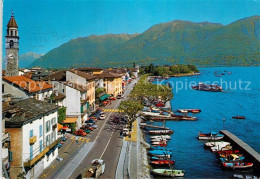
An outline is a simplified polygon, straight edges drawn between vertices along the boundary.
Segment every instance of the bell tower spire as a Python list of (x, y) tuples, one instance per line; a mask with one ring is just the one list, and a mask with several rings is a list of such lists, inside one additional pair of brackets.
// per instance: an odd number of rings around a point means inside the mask
[(19, 39), (18, 30), (18, 26), (14, 17), (13, 10), (11, 13), (11, 17), (7, 25), (7, 35), (5, 36), (6, 42), (5, 41), (6, 57), (6, 70), (5, 72), (6, 76), (18, 76), (18, 62), (19, 44)]

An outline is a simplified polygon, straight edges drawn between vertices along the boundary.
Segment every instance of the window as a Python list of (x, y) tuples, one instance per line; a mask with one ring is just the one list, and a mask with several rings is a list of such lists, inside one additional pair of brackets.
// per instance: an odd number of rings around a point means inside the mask
[(42, 140), (40, 140), (39, 144), (40, 148), (40, 152), (42, 152), (43, 147)]
[(50, 121), (47, 121), (46, 124), (46, 133), (50, 131)]
[(54, 135), (52, 131), (51, 136), (50, 143), (52, 143), (54, 139)]
[(46, 146), (50, 145), (50, 135), (47, 135), (46, 138)]
[(30, 148), (30, 160), (34, 159), (33, 158), (33, 145), (31, 145)]
[(55, 124), (56, 122), (56, 117), (55, 117), (51, 119), (51, 124)]
[(43, 133), (42, 129), (42, 125), (40, 125), (39, 128), (39, 137), (42, 137)]
[(54, 132), (54, 142), (56, 139), (56, 132), (54, 130), (53, 134)]
[(30, 130), (30, 138), (33, 137), (33, 130)]

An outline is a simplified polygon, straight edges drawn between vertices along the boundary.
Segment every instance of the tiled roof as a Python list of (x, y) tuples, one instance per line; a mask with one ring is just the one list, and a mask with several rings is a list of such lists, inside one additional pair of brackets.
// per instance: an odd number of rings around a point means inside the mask
[(11, 85), (17, 86), (23, 89), (29, 93), (37, 92), (40, 91), (53, 88), (52, 87), (52, 85), (50, 85), (47, 83), (43, 81), (34, 81), (30, 79), (23, 76), (11, 76), (7, 77), (3, 77), (3, 80), (7, 82), (13, 84)]
[(53, 94), (53, 98), (56, 100), (64, 99), (66, 96), (64, 94), (58, 93), (57, 96), (54, 92)]
[(42, 116), (46, 115), (47, 113), (56, 111), (59, 107), (57, 105), (48, 103), (34, 99), (35, 98), (28, 98), (22, 100), (9, 102), (11, 103), (8, 104), (13, 107), (12, 108), (5, 110), (6, 115), (5, 116), (5, 127), (8, 128), (19, 128), (23, 126), (25, 124), (40, 118)]
[(46, 81), (50, 80), (51, 81), (66, 81), (66, 70), (63, 70), (56, 72), (53, 74), (42, 78), (42, 80)]
[(117, 78), (122, 77), (122, 74), (119, 74), (107, 71), (102, 71), (104, 72), (98, 75), (96, 75), (97, 77), (106, 78)]
[(103, 70), (103, 68), (93, 67), (84, 67), (80, 68), (76, 68), (76, 70), (85, 71), (98, 70)]
[(12, 15), (7, 25), (8, 28), (14, 27), (12, 28), (18, 28), (18, 26), (15, 19), (13, 15), (13, 12)]
[(87, 80), (91, 80), (96, 79), (96, 76), (80, 71), (76, 70), (71, 70), (69, 71), (80, 76), (86, 79)]

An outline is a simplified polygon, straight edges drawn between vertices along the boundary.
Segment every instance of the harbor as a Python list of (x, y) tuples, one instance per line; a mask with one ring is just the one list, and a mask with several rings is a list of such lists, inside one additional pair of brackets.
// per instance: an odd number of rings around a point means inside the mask
[[(250, 86), (251, 90), (235, 89), (237, 90), (228, 89), (224, 84), (223, 89), (226, 92), (220, 93), (212, 93), (194, 90), (190, 89), (182, 90), (177, 93), (173, 87), (174, 98), (171, 102), (171, 110), (177, 115), (186, 115), (198, 118), (193, 122), (189, 121), (159, 120), (155, 121), (155, 117), (151, 117), (148, 119), (153, 121), (153, 125), (163, 125), (163, 121), (165, 121), (165, 125), (175, 132), (171, 136), (172, 140), (168, 140), (166, 148), (172, 151), (172, 157), (171, 159), (175, 161), (174, 168), (184, 170), (185, 172), (185, 177), (205, 178), (209, 175), (215, 176), (219, 178), (232, 178), (235, 176), (251, 176), (255, 175), (260, 176), (254, 171), (247, 171), (225, 170), (220, 165), (215, 155), (209, 150), (204, 148), (204, 142), (197, 139), (199, 131), (200, 132), (220, 131), (224, 129), (229, 131), (243, 141), (257, 152), (259, 153), (260, 149), (259, 142), (259, 127), (260, 125), (257, 119), (259, 115), (259, 110), (252, 110), (259, 105), (259, 101), (252, 100), (252, 97), (259, 100), (259, 95), (256, 90), (259, 89), (260, 85), (253, 73), (260, 67), (222, 67), (218, 68), (202, 68), (203, 73), (197, 78), (190, 77), (170, 78), (160, 83), (161, 84), (167, 84), (167, 82), (175, 83), (179, 81), (187, 82), (194, 81), (198, 83), (204, 81), (214, 81), (220, 78), (214, 75), (214, 70), (222, 71), (226, 70), (233, 73), (230, 75), (225, 75), (222, 80), (226, 80), (229, 83), (234, 84), (241, 76), (253, 82)], [(201, 109), (201, 113), (177, 113), (177, 109), (195, 109)], [(253, 162), (246, 152), (242, 150), (234, 143), (225, 137), (224, 140), (229, 141), (234, 148), (239, 150), (245, 155), (248, 160)], [(238, 115), (247, 117), (243, 120), (231, 118)]]

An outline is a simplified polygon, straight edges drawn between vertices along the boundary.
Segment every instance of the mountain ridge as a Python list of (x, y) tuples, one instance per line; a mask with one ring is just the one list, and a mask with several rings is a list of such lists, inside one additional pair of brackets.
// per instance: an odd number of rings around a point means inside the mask
[(145, 65), (149, 63), (162, 64), (188, 63), (200, 66), (225, 65), (259, 65), (260, 56), (259, 51), (260, 41), (260, 16), (253, 16), (235, 21), (227, 25), (223, 25), (219, 23), (201, 22), (193, 22), (180, 20), (176, 20), (164, 23), (156, 24), (151, 27), (142, 33), (138, 34), (116, 34), (94, 35), (73, 39), (50, 51), (35, 61), (31, 66), (39, 66), (51, 68), (59, 68), (62, 61), (66, 63), (63, 67), (78, 66), (97, 66), (101, 67), (112, 66), (129, 66), (134, 62)]

